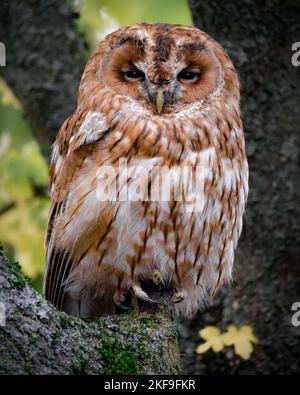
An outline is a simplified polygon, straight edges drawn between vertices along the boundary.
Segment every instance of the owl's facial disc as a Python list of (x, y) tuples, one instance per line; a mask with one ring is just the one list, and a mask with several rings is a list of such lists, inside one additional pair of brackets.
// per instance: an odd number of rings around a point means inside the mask
[(169, 48), (168, 56), (163, 57), (150, 44), (137, 38), (129, 37), (110, 52), (105, 62), (102, 70), (104, 75), (103, 79), (108, 87), (125, 96), (130, 97), (154, 113), (158, 115), (182, 110), (186, 105), (205, 99), (210, 94), (216, 90), (220, 77), (220, 65), (215, 55), (202, 46), (195, 47), (192, 43), (184, 43), (179, 46), (173, 45)]

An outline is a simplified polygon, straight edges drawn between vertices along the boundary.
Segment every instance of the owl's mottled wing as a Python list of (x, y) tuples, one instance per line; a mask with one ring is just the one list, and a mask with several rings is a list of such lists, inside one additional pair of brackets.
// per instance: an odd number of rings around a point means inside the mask
[(90, 112), (76, 110), (65, 122), (62, 126), (53, 147), (52, 158), (49, 171), (50, 177), (51, 199), (51, 205), (45, 242), (46, 254), (46, 268), (44, 280), (44, 292), (46, 299), (60, 309), (63, 305), (68, 277), (74, 265), (70, 256), (69, 251), (58, 248), (57, 244), (56, 227), (58, 219), (64, 214), (68, 207), (68, 193), (82, 166), (85, 160), (93, 151), (96, 144), (105, 134), (107, 130), (99, 117), (99, 112), (96, 117), (91, 116)]

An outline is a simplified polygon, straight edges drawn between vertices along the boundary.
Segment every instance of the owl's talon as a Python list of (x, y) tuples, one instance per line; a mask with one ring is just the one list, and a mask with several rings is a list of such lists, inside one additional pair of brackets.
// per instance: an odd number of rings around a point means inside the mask
[(185, 290), (181, 290), (179, 291), (175, 291), (172, 297), (172, 302), (175, 304), (182, 302), (186, 297), (187, 296), (187, 292)]
[(125, 300), (126, 295), (118, 292), (116, 292), (113, 297), (114, 302), (116, 306), (122, 309), (127, 310), (131, 307), (128, 306), (125, 306), (121, 303), (125, 301)]
[(160, 285), (164, 286), (165, 285), (165, 281), (162, 275), (159, 270), (154, 270), (153, 275), (153, 279), (154, 283), (158, 286)]
[(134, 295), (138, 298), (146, 302), (151, 303), (158, 303), (158, 302), (153, 300), (148, 296), (146, 292), (142, 290), (141, 286), (137, 285), (133, 285), (132, 288)]
[(124, 310), (129, 310), (130, 307), (129, 306), (125, 306), (121, 303), (116, 303), (115, 301), (116, 306)]

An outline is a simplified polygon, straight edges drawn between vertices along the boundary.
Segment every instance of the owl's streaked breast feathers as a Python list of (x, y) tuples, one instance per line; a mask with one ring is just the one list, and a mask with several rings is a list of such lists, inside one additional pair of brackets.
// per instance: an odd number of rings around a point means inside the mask
[[(248, 170), (242, 125), (239, 112), (239, 82), (233, 66), (227, 54), (214, 40), (196, 28), (177, 25), (139, 24), (115, 31), (100, 44), (86, 66), (79, 89), (77, 109), (64, 123), (54, 145), (50, 173), (52, 203), (46, 240), (47, 255), (44, 287), (46, 298), (58, 307), (72, 314), (88, 317), (115, 312), (115, 306), (122, 307), (127, 293), (132, 292), (146, 301), (148, 297), (140, 285), (143, 280), (163, 281), (175, 289), (176, 310), (187, 317), (193, 315), (222, 284), (230, 281), (235, 250), (242, 226), (242, 219), (248, 192)], [(120, 180), (123, 171), (118, 164), (125, 159), (128, 166), (141, 166), (154, 174), (159, 167), (164, 167), (181, 180), (184, 174), (181, 170), (187, 167), (199, 173), (188, 181), (193, 184), (197, 176), (202, 182), (199, 210), (188, 211), (188, 198), (176, 201), (173, 193), (168, 201), (137, 201), (133, 199), (111, 201), (99, 198), (99, 170), (104, 166), (112, 168)], [(134, 183), (134, 173), (127, 183)], [(152, 186), (147, 178), (147, 188)], [(122, 192), (119, 185), (117, 195)]]

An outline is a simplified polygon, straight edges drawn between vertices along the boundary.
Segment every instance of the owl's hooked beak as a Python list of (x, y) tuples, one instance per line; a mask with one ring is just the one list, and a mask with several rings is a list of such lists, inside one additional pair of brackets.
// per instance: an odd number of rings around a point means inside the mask
[(160, 114), (161, 114), (164, 104), (164, 90), (163, 88), (159, 88), (156, 94), (156, 107), (159, 115)]

